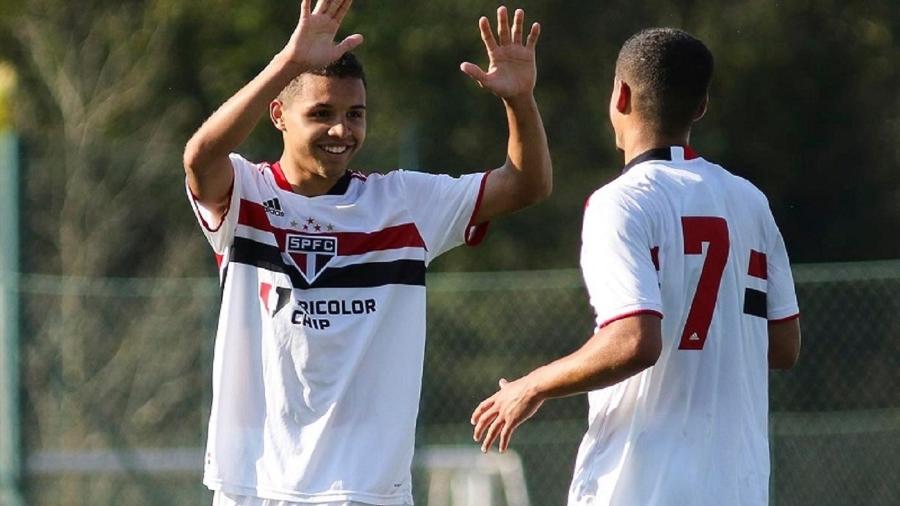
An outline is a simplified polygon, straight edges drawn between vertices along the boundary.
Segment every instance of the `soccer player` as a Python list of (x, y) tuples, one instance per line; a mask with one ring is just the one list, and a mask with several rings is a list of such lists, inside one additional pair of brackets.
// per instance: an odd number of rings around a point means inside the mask
[[(551, 165), (544, 129), (533, 94), (536, 76), (535, 47), (539, 34), (538, 23), (525, 30), (523, 10), (510, 17), (506, 7), (498, 8), (496, 38), (486, 17), (477, 23), (490, 60), (487, 72), (468, 61), (460, 69), (504, 102), (509, 128), (506, 163), (492, 171), (455, 178), (401, 170), (369, 176), (347, 169), (366, 136), (366, 83), (361, 65), (349, 51), (364, 41), (358, 33), (334, 43), (336, 33), (352, 2), (346, 0), (302, 0), (300, 21), (287, 44), (254, 79), (221, 106), (188, 141), (184, 156), (188, 192), (200, 224), (219, 261), (222, 296), (213, 370), (213, 397), (203, 482), (215, 492), (214, 505), (412, 505), (410, 468), (422, 374), (425, 331), (425, 268), (435, 257), (460, 243), (478, 243), (489, 220), (546, 199), (551, 190)], [(266, 112), (283, 137), (284, 149), (277, 163), (254, 163), (234, 153)]]
[(589, 391), (589, 427), (579, 450), (568, 505), (731, 505), (767, 505), (769, 467), (767, 368), (791, 368), (797, 359), (800, 345), (798, 307), (786, 249), (764, 195), (751, 183), (700, 157), (688, 144), (691, 126), (705, 114), (714, 58), (703, 43), (680, 29), (646, 29), (626, 40), (618, 56), (609, 111), (617, 147), (624, 152), (624, 173), (588, 199), (583, 225), (581, 265), (596, 319), (596, 333), (578, 350), (513, 382), (500, 381), (500, 389), (473, 411), (474, 436), (486, 452), (497, 439), (500, 451), (505, 450), (516, 427), (535, 413), (546, 399)]

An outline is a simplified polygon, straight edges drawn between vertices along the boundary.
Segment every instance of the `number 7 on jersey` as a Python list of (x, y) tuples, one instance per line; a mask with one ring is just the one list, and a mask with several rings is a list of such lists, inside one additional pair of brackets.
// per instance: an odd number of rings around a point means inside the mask
[(680, 340), (679, 349), (688, 350), (702, 350), (705, 343), (715, 307), (721, 280), (728, 257), (730, 245), (727, 223), (723, 217), (681, 217), (684, 240), (684, 254), (689, 255), (702, 255), (704, 242), (709, 243), (696, 290)]

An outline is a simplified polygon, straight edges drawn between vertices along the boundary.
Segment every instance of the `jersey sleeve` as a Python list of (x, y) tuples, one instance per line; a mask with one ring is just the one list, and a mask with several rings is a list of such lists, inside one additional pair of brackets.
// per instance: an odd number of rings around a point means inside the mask
[(219, 220), (215, 218), (214, 213), (201, 204), (192, 193), (186, 180), (185, 185), (188, 197), (194, 211), (195, 216), (207, 240), (215, 253), (219, 255), (224, 254), (225, 250), (232, 244), (238, 219), (240, 202), (243, 194), (243, 189), (246, 183), (242, 178), (247, 172), (245, 165), (249, 165), (248, 161), (236, 154), (229, 155), (234, 176), (229, 198), (229, 203), (224, 216)]
[(771, 212), (767, 212), (767, 219), (769, 224), (767, 236), (770, 254), (766, 255), (767, 283), (767, 314), (768, 320), (773, 321), (788, 319), (799, 315), (799, 309), (789, 259), (783, 238), (776, 224)]
[(663, 312), (658, 274), (652, 258), (650, 224), (645, 215), (636, 204), (605, 188), (595, 193), (588, 201), (585, 210), (582, 234), (581, 267), (591, 303), (596, 315), (596, 324), (598, 329), (618, 319), (639, 314), (654, 314), (662, 317)]
[(461, 244), (476, 245), (483, 239), (488, 223), (476, 224), (471, 222), (479, 207), (488, 173), (467, 174), (457, 178), (446, 175), (436, 175), (412, 171), (398, 170), (405, 203), (426, 245), (427, 250), (426, 261), (428, 263), (441, 254)]

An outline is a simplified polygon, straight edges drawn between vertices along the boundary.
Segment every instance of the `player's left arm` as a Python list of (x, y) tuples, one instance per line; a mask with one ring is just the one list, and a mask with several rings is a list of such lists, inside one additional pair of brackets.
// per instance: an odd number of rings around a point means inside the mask
[(766, 294), (767, 311), (769, 321), (767, 326), (769, 346), (768, 351), (768, 361), (770, 369), (791, 369), (797, 362), (801, 349), (801, 334), (799, 310), (795, 286), (785, 243), (766, 200), (763, 208), (765, 212), (763, 219), (767, 225), (768, 252), (766, 256), (765, 275), (767, 281)]
[(501, 452), (507, 449), (513, 433), (520, 424), (535, 414), (545, 400), (577, 394), (614, 385), (654, 365), (658, 359), (662, 350), (661, 319), (658, 315), (640, 314), (616, 320), (601, 328), (577, 351), (539, 368), (513, 382), (500, 381), (500, 390), (477, 406), (471, 417), (471, 422), (474, 426), (473, 436), (476, 441), (482, 441), (482, 451), (487, 451), (499, 437), (498, 447)]
[(540, 32), (540, 25), (534, 22), (526, 38), (524, 34), (524, 10), (516, 9), (511, 28), (506, 7), (501, 5), (497, 13), (497, 37), (492, 33), (488, 18), (482, 17), (479, 21), (479, 29), (489, 57), (489, 66), (486, 72), (476, 65), (468, 62), (461, 63), (460, 69), (480, 85), (502, 99), (506, 110), (509, 132), (506, 163), (487, 176), (480, 206), (471, 222), (478, 224), (537, 203), (550, 195), (552, 188), (552, 168), (546, 134), (533, 92), (536, 80), (535, 48)]
[(791, 369), (796, 364), (799, 357), (801, 346), (801, 332), (800, 328), (799, 317), (786, 320), (770, 322), (768, 324), (768, 338), (769, 342), (768, 355), (768, 364), (771, 369)]

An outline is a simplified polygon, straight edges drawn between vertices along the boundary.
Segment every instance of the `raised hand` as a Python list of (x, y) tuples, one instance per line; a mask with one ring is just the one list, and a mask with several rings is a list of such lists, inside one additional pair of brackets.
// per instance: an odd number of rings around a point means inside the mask
[(497, 39), (492, 32), (487, 17), (479, 18), (480, 34), (486, 48), (489, 60), (487, 73), (474, 63), (465, 62), (460, 65), (461, 70), (482, 86), (501, 98), (511, 98), (524, 94), (531, 94), (535, 85), (536, 77), (535, 48), (540, 32), (540, 25), (533, 22), (527, 40), (523, 40), (524, 11), (520, 9), (515, 10), (512, 28), (510, 30), (507, 8), (501, 5), (497, 12)]
[(314, 0), (302, 0), (300, 20), (289, 41), (282, 52), (289, 61), (305, 70), (321, 68), (338, 59), (345, 53), (355, 48), (363, 42), (363, 36), (359, 34), (350, 35), (338, 44), (334, 44), (334, 38), (344, 17), (352, 4), (352, 0), (317, 0), (314, 10), (309, 7)]
[(472, 415), (471, 422), (474, 426), (473, 435), (474, 440), (482, 442), (481, 448), (482, 452), (487, 452), (499, 436), (498, 446), (499, 452), (504, 452), (508, 447), (514, 431), (523, 422), (535, 414), (542, 404), (544, 400), (537, 398), (526, 377), (509, 383), (504, 378), (499, 381), (500, 390), (477, 406)]

